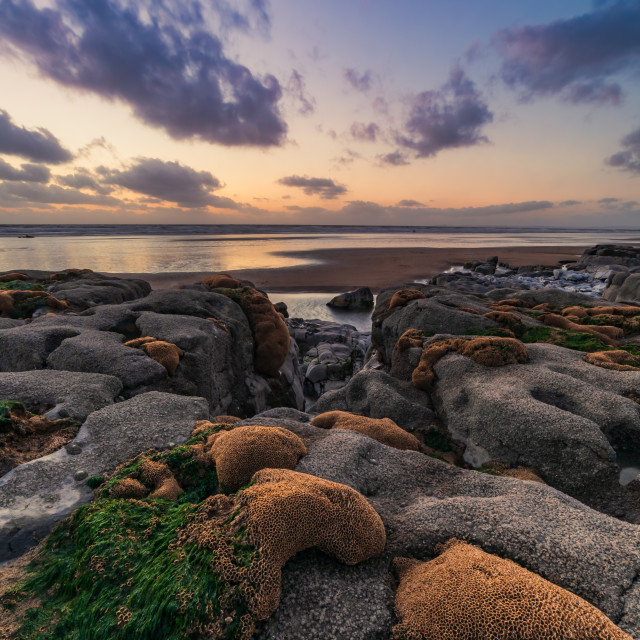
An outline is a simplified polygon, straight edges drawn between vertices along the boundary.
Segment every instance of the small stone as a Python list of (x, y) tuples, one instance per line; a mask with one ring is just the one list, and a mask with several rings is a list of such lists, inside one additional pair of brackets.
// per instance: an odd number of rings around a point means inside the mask
[(66, 450), (69, 455), (77, 455), (81, 453), (82, 453), (82, 449), (78, 444), (74, 443), (71, 443), (66, 446)]
[(88, 476), (88, 472), (83, 470), (79, 470), (73, 476), (75, 481), (78, 482), (85, 480)]

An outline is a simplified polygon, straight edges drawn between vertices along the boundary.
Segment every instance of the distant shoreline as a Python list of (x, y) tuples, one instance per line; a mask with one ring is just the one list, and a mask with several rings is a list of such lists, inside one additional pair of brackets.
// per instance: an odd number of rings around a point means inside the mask
[[(361, 286), (369, 286), (375, 293), (384, 288), (399, 285), (419, 279), (429, 278), (453, 265), (461, 264), (474, 259), (482, 259), (497, 255), (500, 261), (515, 267), (527, 265), (539, 265), (556, 266), (560, 260), (576, 261), (587, 247), (583, 245), (570, 246), (537, 246), (446, 248), (375, 248), (321, 249), (304, 252), (283, 252), (279, 255), (294, 257), (304, 257), (314, 263), (291, 267), (237, 270), (227, 272), (237, 277), (254, 282), (257, 287), (274, 292), (331, 292), (347, 290)], [(154, 289), (162, 289), (200, 281), (212, 272), (165, 272), (161, 273), (115, 273), (110, 275), (141, 278), (148, 281)]]

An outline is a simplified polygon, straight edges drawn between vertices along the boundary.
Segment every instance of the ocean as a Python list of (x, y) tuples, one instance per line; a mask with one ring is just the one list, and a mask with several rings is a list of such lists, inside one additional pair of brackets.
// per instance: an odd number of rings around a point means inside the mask
[(608, 243), (640, 243), (640, 230), (570, 229), (526, 228), (400, 227), (216, 225), (0, 225), (0, 270), (19, 269), (61, 270), (68, 268), (89, 268), (95, 271), (118, 273), (141, 273), (217, 271), (295, 266), (314, 262), (313, 256), (299, 256), (317, 249), (335, 248), (347, 250), (354, 247), (372, 248), (393, 247), (483, 247), (589, 245)]

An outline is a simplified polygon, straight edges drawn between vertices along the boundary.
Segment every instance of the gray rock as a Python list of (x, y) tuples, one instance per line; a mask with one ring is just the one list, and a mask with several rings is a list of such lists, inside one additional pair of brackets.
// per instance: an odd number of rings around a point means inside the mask
[(67, 301), (72, 309), (76, 311), (99, 305), (110, 304), (116, 304), (147, 296), (151, 291), (151, 287), (147, 281), (136, 279), (123, 279), (105, 276), (95, 273), (89, 273), (69, 281), (57, 283), (48, 288), (50, 293), (59, 299)]
[(72, 443), (82, 450), (76, 455), (71, 455), (64, 449), (17, 467), (0, 479), (0, 561), (18, 556), (47, 534), (55, 524), (79, 506), (91, 499), (92, 493), (83, 480), (74, 479), (81, 470), (92, 476), (111, 471), (119, 464), (152, 447), (165, 448), (169, 442), (182, 442), (188, 438), (197, 420), (209, 418), (208, 405), (204, 399), (187, 397), (157, 392), (150, 392), (94, 412), (88, 418)]
[(415, 389), (411, 384), (395, 379), (385, 372), (376, 370), (367, 370), (360, 372), (350, 380), (348, 384), (341, 389), (324, 394), (312, 407), (311, 412), (316, 414), (328, 411), (341, 410), (359, 414), (374, 418), (389, 417), (403, 428), (411, 431), (421, 427), (430, 425), (435, 419), (430, 398), (425, 392)]
[(11, 399), (23, 402), (29, 410), (40, 413), (44, 409), (48, 409), (46, 416), (51, 419), (68, 418), (84, 421), (90, 413), (113, 403), (122, 390), (122, 383), (116, 377), (93, 373), (80, 373), (64, 371), (36, 370), (31, 371), (8, 373), (0, 373), (0, 399)]
[(8, 329), (16, 327), (23, 326), (26, 324), (24, 320), (20, 319), (4, 318), (0, 318), (0, 330), (4, 329)]
[[(463, 470), (416, 452), (399, 451), (354, 432), (330, 430), (326, 437), (310, 444), (308, 455), (301, 459), (295, 470), (349, 485), (365, 495), (382, 518), (387, 532), (387, 544), (384, 558), (388, 561), (399, 555), (430, 560), (437, 544), (455, 537), (480, 545), (485, 551), (513, 560), (592, 603), (634, 637), (640, 637), (637, 607), (640, 585), (636, 578), (640, 572), (640, 527), (603, 515), (546, 485)], [(336, 599), (327, 604), (326, 619), (342, 618), (352, 603)], [(287, 606), (288, 612), (308, 610), (309, 603), (291, 591), (280, 607)], [(329, 576), (324, 581), (327, 590), (339, 590), (340, 581)], [(382, 570), (376, 582), (380, 590), (389, 575)], [(389, 637), (357, 634), (353, 638)], [(288, 565), (283, 572), (283, 577), (288, 575)], [(314, 637), (306, 634), (300, 640)]]
[(148, 356), (142, 350), (123, 346), (122, 343), (123, 337), (117, 333), (87, 330), (76, 336), (63, 341), (57, 349), (50, 354), (47, 360), (48, 368), (66, 371), (77, 371), (106, 374), (119, 378), (122, 382), (124, 395), (131, 395), (166, 380), (168, 376), (166, 369), (160, 364)]
[(374, 298), (371, 290), (367, 287), (360, 287), (360, 288), (340, 294), (331, 299), (326, 305), (338, 309), (363, 310), (373, 309), (374, 303)]
[(603, 293), (603, 297), (610, 302), (640, 304), (640, 273), (620, 273), (613, 276), (608, 286)]
[(466, 445), (465, 460), (477, 468), (492, 460), (531, 467), (548, 483), (573, 496), (584, 496), (595, 486), (617, 486), (618, 467), (615, 463), (616, 450), (640, 454), (640, 405), (624, 396), (632, 392), (640, 395), (640, 372), (621, 372), (604, 369), (584, 362), (582, 353), (547, 344), (528, 345), (529, 363), (499, 367), (486, 367), (458, 354), (445, 356), (434, 367), (437, 378), (433, 398), (453, 437)]
[(45, 368), (48, 356), (66, 339), (78, 335), (79, 331), (70, 327), (58, 326), (39, 326), (32, 323), (13, 328), (0, 330), (0, 371), (11, 372)]

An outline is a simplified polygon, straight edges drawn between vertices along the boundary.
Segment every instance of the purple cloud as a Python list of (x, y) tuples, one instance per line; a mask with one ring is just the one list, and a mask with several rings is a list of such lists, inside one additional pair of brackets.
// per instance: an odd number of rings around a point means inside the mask
[[(264, 146), (279, 145), (285, 140), (286, 128), (278, 107), (282, 89), (274, 76), (267, 75), (261, 80), (253, 76), (250, 70), (225, 56), (219, 38), (205, 30), (199, 2), (177, 3), (177, 9), (160, 0), (122, 5), (114, 0), (54, 0), (54, 8), (37, 8), (31, 0), (0, 0), (0, 34), (6, 44), (32, 61), (42, 75), (61, 84), (128, 103), (141, 120), (150, 125), (163, 128), (175, 139), (196, 138), (225, 145), (247, 145)], [(261, 1), (254, 0), (253, 5), (264, 8)], [(141, 17), (146, 10), (148, 18)]]
[(307, 94), (304, 78), (296, 69), (293, 69), (287, 86), (288, 92), (298, 101), (300, 106), (298, 110), (301, 115), (309, 115), (315, 111), (315, 99)]
[(332, 179), (307, 177), (293, 175), (279, 179), (277, 182), (285, 186), (302, 188), (305, 194), (310, 195), (318, 195), (323, 199), (333, 199), (347, 192), (346, 187), (333, 181)]
[(411, 208), (416, 207), (421, 207), (425, 205), (421, 202), (415, 200), (409, 199), (405, 199), (400, 201), (399, 201), (396, 206), (401, 207), (407, 207)]
[[(7, 112), (0, 109), (0, 152), (25, 158), (37, 162), (43, 162), (53, 164), (65, 163), (72, 159), (72, 155), (68, 150), (64, 149), (57, 138), (50, 132), (44, 128), (28, 129), (15, 124)], [(0, 16), (2, 13), (2, 7), (0, 3)], [(2, 27), (0, 23), (0, 32)]]
[(408, 165), (409, 162), (405, 154), (399, 151), (394, 151), (377, 157), (382, 164), (386, 164), (394, 166), (399, 166)]
[(98, 171), (102, 176), (102, 183), (126, 188), (132, 191), (165, 201), (173, 202), (187, 208), (210, 206), (220, 208), (238, 208), (238, 204), (229, 198), (219, 197), (211, 193), (222, 186), (219, 180), (207, 171), (198, 171), (175, 162), (167, 162), (152, 158), (140, 158), (125, 170), (118, 170), (101, 167)]
[(343, 72), (344, 77), (351, 87), (357, 91), (366, 93), (371, 88), (373, 77), (372, 72), (368, 70), (362, 74), (358, 73), (355, 69), (347, 68)]
[(50, 179), (50, 172), (49, 168), (43, 165), (25, 164), (21, 164), (21, 169), (17, 169), (11, 165), (0, 159), (0, 180), (16, 181), (21, 182), (27, 182), (48, 183)]
[(609, 81), (611, 77), (621, 71), (637, 69), (640, 59), (640, 3), (636, 0), (621, 0), (603, 5), (593, 12), (543, 25), (516, 27), (499, 32), (492, 41), (503, 59), (500, 75), (507, 85), (520, 91), (524, 99), (558, 94), (566, 101), (574, 103), (619, 103), (622, 91), (618, 83)]
[(449, 79), (439, 90), (427, 91), (419, 94), (414, 98), (409, 117), (405, 125), (408, 135), (399, 135), (397, 139), (398, 144), (415, 151), (418, 157), (430, 157), (445, 149), (472, 146), (489, 140), (481, 133), (482, 127), (493, 121), (493, 115), (472, 82), (460, 67), (456, 66), (451, 70)]
[(605, 160), (606, 164), (624, 170), (640, 174), (640, 128), (621, 139), (621, 144), (625, 149), (611, 156)]
[(97, 179), (91, 173), (85, 169), (78, 169), (77, 173), (60, 176), (56, 176), (56, 180), (59, 184), (76, 189), (88, 189), (100, 194), (106, 195), (112, 192), (114, 188), (97, 183)]
[(380, 130), (378, 125), (373, 122), (367, 124), (360, 122), (355, 122), (351, 125), (350, 130), (351, 136), (355, 139), (360, 141), (375, 142)]

